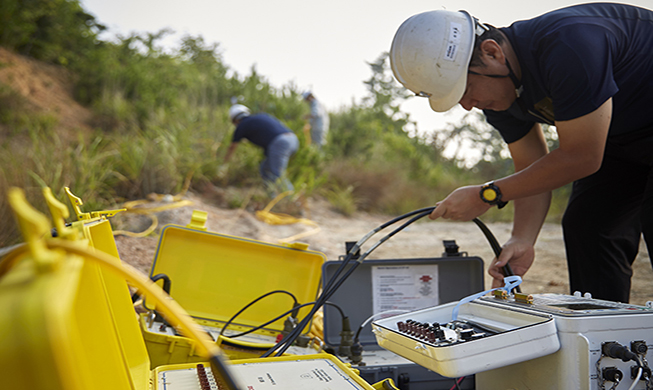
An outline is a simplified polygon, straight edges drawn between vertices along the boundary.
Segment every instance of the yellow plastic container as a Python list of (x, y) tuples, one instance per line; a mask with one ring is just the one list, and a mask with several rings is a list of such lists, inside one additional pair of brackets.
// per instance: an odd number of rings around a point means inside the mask
[[(206, 231), (195, 227), (169, 225), (163, 228), (149, 277), (159, 274), (166, 274), (171, 280), (170, 295), (201, 324), (219, 327), (249, 303), (265, 294), (278, 290), (284, 290), (294, 295), (300, 304), (315, 301), (321, 281), (321, 268), (326, 259), (323, 253), (307, 250), (305, 246), (284, 246)], [(274, 294), (263, 299), (238, 316), (229, 329), (248, 329), (266, 322), (293, 307), (293, 300), (286, 294)], [(266, 330), (276, 333), (283, 330), (284, 318), (266, 326)], [(306, 315), (311, 308), (301, 308), (298, 317)]]
[[(263, 295), (278, 290), (286, 291), (294, 296), (300, 304), (315, 300), (320, 286), (322, 265), (327, 260), (323, 253), (307, 250), (307, 245), (284, 246), (206, 231), (201, 212), (195, 211), (190, 224), (186, 226), (168, 225), (163, 228), (149, 277), (161, 274), (167, 275), (171, 282), (170, 295), (201, 325), (209, 329), (221, 329), (230, 318), (248, 304)], [(153, 368), (161, 365), (202, 361), (202, 357), (196, 354), (192, 340), (179, 336), (162, 333), (148, 326), (148, 317), (144, 313), (139, 321)], [(249, 330), (267, 322), (293, 307), (293, 300), (287, 293), (268, 296), (241, 313), (228, 327), (227, 336), (233, 331), (240, 332)], [(265, 344), (258, 345), (237, 339), (227, 340), (214, 336), (229, 359), (237, 359), (258, 357), (273, 345), (277, 336), (285, 328), (283, 318), (255, 332), (268, 340)], [(298, 310), (299, 319), (308, 313), (310, 307)], [(307, 353), (315, 353), (317, 349), (314, 345)], [(145, 306), (152, 309), (146, 301)], [(310, 325), (303, 331), (308, 332)]]
[[(242, 389), (263, 390), (271, 389), (300, 390), (308, 389), (315, 390), (392, 390), (397, 388), (391, 379), (387, 379), (372, 385), (366, 382), (359, 376), (359, 372), (332, 355), (324, 353), (310, 355), (247, 359), (228, 362), (229, 371)], [(154, 390), (164, 389), (163, 382), (172, 389), (179, 388), (188, 383), (194, 383), (198, 381), (198, 363), (191, 363), (157, 367), (154, 371)], [(209, 375), (211, 381), (219, 386), (219, 378), (213, 378), (212, 373), (207, 364), (203, 363)]]
[(142, 313), (139, 317), (139, 322), (142, 335), (146, 346), (152, 369), (159, 366), (183, 363), (202, 362), (207, 359), (197, 352), (197, 343), (188, 337), (158, 333), (148, 330), (148, 318), (150, 315), (146, 313)]
[[(83, 261), (81, 257), (56, 250), (48, 250), (41, 238), (48, 229), (45, 217), (29, 207), (16, 192), (12, 197), (26, 241), (25, 247), (9, 254), (3, 260), (4, 273), (0, 278), (0, 370), (4, 389), (148, 389), (150, 370), (147, 352), (141, 335), (125, 281), (116, 275), (105, 272), (93, 263)], [(87, 241), (78, 241), (76, 245), (87, 248)]]

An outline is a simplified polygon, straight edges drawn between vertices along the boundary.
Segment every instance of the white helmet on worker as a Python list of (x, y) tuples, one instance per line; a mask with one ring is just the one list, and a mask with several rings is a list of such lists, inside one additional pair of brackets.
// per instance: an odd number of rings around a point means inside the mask
[(249, 108), (243, 105), (239, 104), (234, 104), (234, 105), (230, 107), (229, 112), (230, 120), (233, 122), (237, 121), (249, 116), (250, 112)]
[(449, 110), (459, 102), (465, 91), (469, 64), (472, 54), (476, 35), (480, 35), (488, 28), (478, 23), (467, 11), (458, 11), (437, 10), (417, 14), (404, 21), (395, 34), (390, 51), (390, 62), (393, 73), (399, 82), (418, 96), (428, 97), (431, 108), (435, 111), (442, 112)]

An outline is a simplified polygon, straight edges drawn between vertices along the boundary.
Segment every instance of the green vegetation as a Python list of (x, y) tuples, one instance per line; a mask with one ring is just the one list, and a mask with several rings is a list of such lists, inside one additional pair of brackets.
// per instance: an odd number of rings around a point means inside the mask
[[(357, 210), (397, 214), (432, 205), (460, 185), (478, 183), (510, 173), (512, 168), (496, 132), (468, 122), (439, 131), (435, 137), (415, 136), (415, 123), (399, 108), (407, 93), (392, 80), (384, 54), (370, 64), (372, 76), (365, 83), (370, 93), (360, 102), (331, 113), (329, 141), (322, 153), (306, 144), (302, 129), (308, 109), (295, 85), (273, 86), (253, 68), (246, 76), (234, 72), (223, 62), (218, 44), (209, 44), (201, 37), (185, 36), (177, 49), (164, 51), (158, 44), (169, 31), (123, 37), (112, 43), (97, 39), (104, 27), (82, 9), (77, 0), (4, 0), (0, 6), (0, 46), (63, 68), (74, 75), (74, 97), (94, 112), (93, 132), (84, 131), (74, 140), (62, 138), (56, 130), (65, 125), (52, 115), (39, 113), (9, 87), (0, 84), (0, 220), (0, 247), (16, 242), (19, 237), (4, 196), (9, 185), (24, 188), (32, 205), (46, 209), (39, 188), (49, 185), (59, 200), (64, 200), (64, 185), (85, 201), (85, 210), (111, 209), (123, 201), (144, 198), (150, 193), (175, 194), (188, 187), (200, 191), (208, 184), (229, 189), (225, 205), (238, 208), (248, 204), (263, 207), (269, 199), (252, 189), (261, 186), (258, 170), (260, 151), (249, 144), (241, 147), (227, 170), (221, 163), (233, 130), (226, 113), (234, 97), (255, 111), (268, 112), (285, 122), (300, 137), (300, 149), (289, 164), (288, 175), (302, 197), (323, 196), (344, 214), (350, 215)], [(446, 159), (441, 151), (464, 136), (473, 141), (473, 146), (482, 151), (480, 162), (470, 167), (459, 154)], [(558, 220), (567, 195), (565, 188), (557, 192), (550, 217)], [(511, 219), (511, 211), (491, 210), (483, 219)]]

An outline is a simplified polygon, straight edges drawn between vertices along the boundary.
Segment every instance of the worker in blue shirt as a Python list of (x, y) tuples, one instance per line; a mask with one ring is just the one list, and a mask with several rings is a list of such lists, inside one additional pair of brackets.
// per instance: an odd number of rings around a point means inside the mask
[(292, 183), (284, 176), (289, 160), (298, 150), (299, 144), (297, 136), (286, 126), (273, 116), (263, 113), (252, 115), (248, 107), (240, 104), (235, 104), (230, 109), (229, 113), (231, 121), (236, 127), (224, 161), (229, 161), (241, 140), (245, 139), (263, 149), (265, 156), (260, 165), (260, 173), (270, 196), (274, 197), (280, 192), (294, 190)]
[[(419, 96), (427, 97), (433, 111), (444, 112), (459, 103), (465, 110), (482, 109), (488, 122), (498, 130), (508, 146), (515, 168), (514, 174), (479, 185), (462, 186), (438, 203), (430, 218), (435, 219), (470, 220), (483, 214), (492, 206), (503, 207), (507, 201), (514, 201), (514, 219), (512, 235), (488, 270), (497, 286), (502, 282), (501, 267), (509, 263), (516, 274), (524, 276), (534, 260), (534, 245), (549, 208), (552, 190), (573, 182), (573, 189), (563, 219), (563, 226), (571, 291), (590, 292), (594, 298), (628, 302), (632, 272), (631, 266), (638, 252), (642, 232), (650, 255), (653, 249), (653, 109), (653, 11), (623, 4), (597, 3), (566, 7), (501, 29), (481, 23), (466, 12), (436, 11), (421, 13), (406, 20), (396, 32), (390, 52), (391, 67), (397, 80)], [(555, 125), (560, 147), (549, 151), (542, 132), (541, 123)]]

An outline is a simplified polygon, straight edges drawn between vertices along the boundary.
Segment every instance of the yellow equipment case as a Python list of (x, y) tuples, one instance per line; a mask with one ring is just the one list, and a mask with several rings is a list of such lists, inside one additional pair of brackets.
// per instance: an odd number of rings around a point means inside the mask
[[(279, 245), (207, 231), (205, 227), (206, 213), (195, 210), (191, 221), (187, 226), (167, 225), (162, 230), (149, 278), (167, 281), (169, 293), (221, 346), (230, 359), (258, 357), (275, 343), (278, 337), (289, 325), (287, 315), (243, 337), (233, 339), (225, 337), (236, 333), (249, 332), (298, 305), (314, 301), (318, 293), (321, 281), (321, 269), (327, 257), (320, 252), (308, 250), (306, 244)], [(153, 368), (158, 365), (194, 362), (202, 359), (196, 352), (192, 340), (177, 335), (174, 329), (167, 326), (150, 315), (142, 314), (140, 320), (141, 327)], [(316, 353), (318, 344), (314, 342), (303, 348), (294, 348), (288, 352), (292, 354)], [(302, 318), (310, 311), (310, 306), (297, 309), (293, 314), (294, 318)], [(303, 332), (307, 334), (310, 328), (310, 323)], [(228, 328), (222, 333), (223, 326), (228, 323)], [(255, 305), (246, 306), (259, 298)]]
[[(392, 381), (383, 381), (372, 386), (360, 378), (355, 370), (332, 355), (320, 354), (223, 362), (216, 346), (186, 312), (143, 275), (121, 263), (118, 258), (107, 253), (113, 250), (111, 242), (104, 242), (107, 252), (93, 249), (89, 239), (64, 228), (59, 217), (53, 215), (60, 234), (58, 238), (48, 238), (49, 226), (48, 219), (29, 205), (20, 190), (12, 189), (9, 198), (25, 239), (25, 244), (13, 249), (0, 260), (0, 368), (2, 389), (53, 390), (116, 390), (241, 389), (264, 390), (269, 388), (298, 389), (395, 389)], [(148, 356), (126, 281), (141, 291), (172, 324), (197, 343), (199, 354), (207, 359), (201, 363), (161, 366), (151, 370)]]

